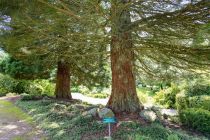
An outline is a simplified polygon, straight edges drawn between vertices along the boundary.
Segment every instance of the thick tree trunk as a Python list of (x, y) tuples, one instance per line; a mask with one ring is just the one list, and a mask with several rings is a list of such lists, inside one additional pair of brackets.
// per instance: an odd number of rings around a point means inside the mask
[[(131, 32), (129, 31), (125, 31), (126, 26), (130, 24), (131, 23), (129, 11), (125, 11), (125, 10), (120, 12), (116, 10), (117, 6), (115, 5), (119, 4), (119, 0), (115, 0), (118, 2), (116, 3), (112, 3), (112, 7), (114, 7), (112, 10), (112, 17), (116, 17), (112, 20), (112, 32), (111, 53), (111, 59), (112, 81), (112, 91), (111, 96), (108, 102), (107, 106), (112, 109), (115, 113), (123, 113), (121, 112), (134, 113), (140, 111), (143, 107), (140, 102), (137, 95), (136, 88), (135, 78), (133, 70), (134, 60), (134, 53), (132, 47), (133, 46)], [(123, 0), (121, 0), (120, 4), (124, 4)]]
[(72, 99), (71, 93), (70, 90), (70, 69), (69, 65), (64, 63), (65, 62), (59, 61), (58, 63), (57, 70), (56, 85), (55, 93), (56, 97), (56, 98), (61, 99)]

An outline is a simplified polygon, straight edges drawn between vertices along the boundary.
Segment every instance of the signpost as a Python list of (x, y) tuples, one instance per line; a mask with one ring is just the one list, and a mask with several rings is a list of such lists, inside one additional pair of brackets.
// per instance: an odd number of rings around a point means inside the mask
[(111, 140), (111, 123), (116, 123), (116, 118), (115, 117), (111, 117), (109, 118), (105, 118), (103, 119), (103, 123), (108, 123), (108, 127), (109, 137), (108, 135), (107, 139)]

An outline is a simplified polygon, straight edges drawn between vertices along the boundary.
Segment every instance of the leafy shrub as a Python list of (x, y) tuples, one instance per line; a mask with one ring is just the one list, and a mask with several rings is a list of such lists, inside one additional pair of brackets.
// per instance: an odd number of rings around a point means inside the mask
[(36, 80), (34, 81), (27, 81), (27, 82), (24, 87), (24, 91), (23, 89), (24, 93), (26, 93), (32, 95), (44, 95), (53, 96), (54, 92), (54, 84), (50, 83), (49, 80)]
[(30, 81), (24, 80), (16, 80), (16, 82), (13, 86), (13, 92), (18, 93), (19, 94), (24, 93), (28, 90), (27, 89), (30, 85)]
[(191, 96), (189, 97), (195, 96), (206, 95), (210, 95), (210, 85), (206, 85), (198, 84), (197, 83), (186, 87), (186, 92), (187, 96)]
[(0, 87), (0, 97), (5, 96), (7, 94), (7, 90), (3, 88)]
[(37, 86), (41, 89), (41, 94), (45, 94), (49, 96), (53, 96), (54, 94), (55, 88), (55, 84), (52, 83), (48, 80), (36, 80), (32, 83)]
[(188, 99), (184, 93), (185, 92), (182, 92), (176, 95), (176, 106), (178, 111), (180, 111), (180, 110), (188, 108)]
[(205, 132), (209, 133), (210, 131), (210, 111), (208, 111), (203, 109), (193, 108), (189, 108), (181, 111), (179, 116), (182, 123), (185, 125), (189, 127), (191, 127), (202, 132)]
[(87, 87), (83, 86), (79, 86), (79, 91), (80, 93), (85, 95), (90, 94), (90, 91)]
[(147, 94), (143, 93), (138, 93), (139, 100), (140, 98), (142, 103), (147, 103), (149, 100), (149, 98)]
[(206, 95), (203, 95), (199, 96), (189, 97), (189, 107), (192, 108), (200, 108), (210, 111), (210, 96)]
[(14, 86), (16, 83), (16, 81), (12, 78), (7, 75), (4, 75), (0, 74), (0, 92), (1, 96), (3, 96), (10, 92), (14, 92)]
[(86, 96), (92, 97), (95, 98), (105, 98), (109, 97), (108, 91), (109, 92), (108, 90), (107, 92), (107, 88), (101, 88), (103, 87), (99, 88), (101, 87), (97, 88), (95, 87), (91, 89), (87, 88), (89, 87), (84, 86), (80, 86), (78, 87), (74, 87), (70, 90), (73, 92), (78, 92)]
[(33, 83), (34, 84), (30, 84), (26, 91), (27, 94), (34, 95), (41, 95), (42, 93), (42, 88), (39, 84)]
[(53, 84), (48, 80), (37, 80), (33, 81), (25, 80), (16, 80), (7, 75), (4, 75), (0, 74), (0, 96), (4, 96), (8, 93), (19, 93), (17, 94), (25, 93), (33, 95), (41, 95), (46, 94), (44, 95), (52, 96), (54, 93), (54, 84)]
[(172, 85), (172, 87), (162, 90), (161, 90), (158, 92), (157, 93), (154, 98), (155, 98), (155, 101), (162, 105), (163, 105), (168, 108), (176, 108), (176, 96), (180, 91), (180, 90), (176, 85)]
[(79, 92), (79, 87), (78, 86), (75, 86), (71, 87), (71, 92)]
[(166, 139), (167, 139), (167, 138), (170, 133), (170, 132), (161, 125), (159, 124), (153, 124), (149, 127), (147, 127), (142, 130), (144, 134), (152, 138), (153, 139), (159, 140)]
[(103, 98), (101, 99), (106, 98), (109, 96), (109, 95), (105, 93), (98, 93), (94, 94), (88, 94), (86, 95), (94, 98)]
[(174, 134), (170, 134), (167, 139), (168, 140), (179, 140), (181, 139), (177, 136), (179, 135)]

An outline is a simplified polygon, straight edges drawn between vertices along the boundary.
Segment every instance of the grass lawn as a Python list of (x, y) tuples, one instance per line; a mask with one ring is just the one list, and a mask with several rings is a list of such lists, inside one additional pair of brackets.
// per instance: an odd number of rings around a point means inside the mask
[[(50, 100), (41, 100), (37, 101), (18, 101), (16, 104), (24, 110), (33, 117), (39, 127), (43, 129), (47, 134), (50, 140), (82, 140), (80, 139), (87, 140), (103, 140), (107, 133), (107, 125), (103, 124), (98, 118), (94, 118), (90, 116), (83, 116), (82, 114), (85, 110), (89, 110), (92, 106), (85, 103), (79, 102), (72, 102), (72, 103), (60, 101)], [(170, 128), (164, 128), (161, 124), (157, 123), (149, 124), (144, 124), (144, 125), (137, 121), (122, 121), (124, 122), (119, 122), (120, 126), (114, 126), (114, 132), (112, 136), (114, 140), (208, 140), (204, 137), (192, 136), (180, 130), (174, 130)], [(60, 109), (55, 109), (55, 106), (61, 106)]]

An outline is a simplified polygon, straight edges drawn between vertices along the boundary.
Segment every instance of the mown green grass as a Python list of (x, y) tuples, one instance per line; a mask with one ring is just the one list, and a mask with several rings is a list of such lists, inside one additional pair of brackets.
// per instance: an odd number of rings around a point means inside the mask
[(32, 117), (31, 117), (25, 113), (19, 108), (13, 105), (11, 102), (3, 100), (0, 100), (0, 112), (3, 114), (7, 115), (9, 118), (12, 114), (13, 117), (18, 119), (20, 120), (24, 120), (28, 123), (30, 124), (34, 123), (31, 121), (33, 120)]
[[(83, 116), (81, 111), (77, 109), (71, 107), (71, 105), (67, 105), (67, 108), (68, 112), (59, 112), (53, 111), (53, 106), (54, 108), (55, 104), (60, 104), (53, 101), (48, 101), (44, 102), (40, 101), (18, 101), (17, 105), (27, 111), (33, 118), (37, 123), (38, 126), (44, 130), (47, 134), (50, 140), (76, 140), (83, 139), (83, 137), (87, 137), (89, 139), (99, 139), (95, 136), (97, 132), (98, 133), (103, 133), (105, 130), (105, 125), (100, 122), (96, 121), (94, 121), (92, 117), (88, 116)], [(80, 104), (85, 107), (89, 107), (89, 106), (85, 104)]]
[[(83, 116), (82, 114), (84, 110), (74, 108), (75, 104), (82, 106), (86, 109), (92, 106), (90, 105), (79, 102), (70, 104), (63, 102), (51, 100), (45, 101), (39, 100), (41, 101), (17, 101), (17, 105), (27, 111), (33, 118), (36, 122), (38, 126), (44, 130), (47, 134), (50, 140), (82, 140), (80, 139), (87, 140), (103, 140), (107, 130), (107, 125), (103, 124), (101, 121), (91, 117), (92, 116)], [(176, 131), (172, 129), (163, 127), (161, 124), (156, 123), (149, 125), (142, 125), (138, 122), (129, 121), (131, 122), (121, 122), (121, 124), (118, 128), (113, 134), (113, 140), (173, 140), (173, 138), (178, 138), (178, 140), (207, 140), (207, 138), (203, 137), (190, 136), (190, 135), (182, 131)], [(59, 111), (53, 111), (55, 104), (66, 104), (67, 107), (64, 112), (63, 110)]]

